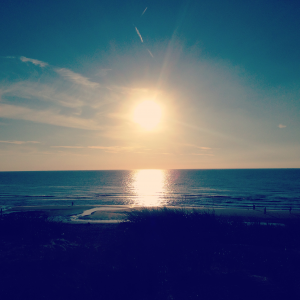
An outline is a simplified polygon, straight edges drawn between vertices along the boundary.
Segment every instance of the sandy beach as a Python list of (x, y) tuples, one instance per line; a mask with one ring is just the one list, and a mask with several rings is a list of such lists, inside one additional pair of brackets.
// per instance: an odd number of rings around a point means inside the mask
[[(108, 205), (86, 206), (62, 206), (18, 206), (7, 209), (5, 213), (16, 212), (22, 212), (39, 211), (47, 214), (47, 215), (55, 220), (71, 223), (118, 223), (124, 221), (128, 212), (135, 210), (141, 210), (145, 207), (124, 205)], [(294, 210), (291, 211), (287, 210), (270, 210), (266, 209), (266, 214), (263, 208), (249, 209), (218, 208), (196, 207), (188, 207), (168, 206), (165, 208), (176, 209), (183, 209), (187, 211), (192, 211), (192, 210), (208, 212), (209, 213), (213, 213), (218, 216), (242, 218), (246, 222), (282, 223), (291, 220), (296, 220), (300, 218), (300, 210)], [(150, 207), (154, 209), (160, 207)]]

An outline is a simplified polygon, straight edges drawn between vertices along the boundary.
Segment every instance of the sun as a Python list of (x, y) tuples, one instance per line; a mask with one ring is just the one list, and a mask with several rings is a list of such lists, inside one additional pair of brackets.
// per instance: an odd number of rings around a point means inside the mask
[(146, 100), (141, 103), (134, 109), (133, 116), (133, 121), (140, 125), (142, 128), (149, 131), (155, 129), (161, 120), (162, 115), (162, 111), (160, 106), (155, 102), (150, 100)]

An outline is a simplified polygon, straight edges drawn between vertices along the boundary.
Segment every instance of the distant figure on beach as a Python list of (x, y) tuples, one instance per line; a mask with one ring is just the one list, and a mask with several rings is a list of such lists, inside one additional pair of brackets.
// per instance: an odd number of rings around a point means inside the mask
[(74, 203), (72, 201), (72, 207)]
[(253, 210), (255, 210), (255, 204), (253, 204)]
[[(289, 210), (290, 214), (292, 210), (292, 207), (290, 207)], [(2, 212), (2, 209), (1, 210)]]
[(264, 214), (266, 214), (266, 206), (264, 209)]

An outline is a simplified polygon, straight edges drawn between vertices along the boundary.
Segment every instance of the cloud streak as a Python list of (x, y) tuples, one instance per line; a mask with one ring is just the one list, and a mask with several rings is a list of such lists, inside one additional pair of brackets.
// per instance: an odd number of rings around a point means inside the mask
[(278, 127), (281, 128), (286, 128), (288, 126), (281, 124), (279, 124)]
[(196, 146), (198, 145), (188, 144), (183, 144), (183, 146), (185, 146), (199, 149), (204, 150), (211, 150), (211, 148), (210, 147)]
[[(17, 80), (10, 83), (2, 81), (0, 87), (0, 117), (8, 119), (21, 120), (66, 127), (90, 130), (98, 130), (109, 135), (110, 131), (117, 126), (116, 119), (112, 117), (112, 112), (119, 112), (119, 103), (144, 91), (121, 86), (112, 86), (108, 85), (104, 86), (68, 69), (62, 68), (53, 68), (51, 67), (44, 69), (38, 78), (28, 75), (28, 79)], [(37, 63), (41, 63), (36, 60), (30, 60), (25, 58), (23, 60)], [(105, 69), (106, 72), (112, 69)]]
[(44, 67), (48, 65), (48, 63), (40, 61), (36, 59), (27, 58), (23, 56), (21, 56), (20, 59), (23, 62), (30, 62), (35, 65), (39, 65), (40, 67)]
[(51, 148), (57, 148), (72, 149), (83, 149), (88, 147), (78, 146), (51, 146)]
[(136, 26), (135, 29), (137, 33), (140, 38), (140, 39), (143, 44), (143, 39), (138, 29), (137, 28)]
[(59, 68), (54, 70), (63, 77), (68, 80), (74, 83), (82, 85), (90, 88), (99, 87), (99, 83), (93, 82), (91, 81), (87, 78), (79, 74), (67, 69), (63, 68)]
[(135, 149), (135, 147), (122, 146), (51, 146), (51, 148), (55, 148), (72, 149), (87, 149), (102, 150), (106, 152), (112, 153), (129, 152), (134, 151)]
[(95, 120), (91, 119), (84, 119), (77, 116), (68, 116), (60, 114), (58, 109), (36, 110), (24, 107), (6, 104), (0, 104), (0, 117), (4, 118), (25, 120), (34, 122), (39, 123), (49, 124), (59, 126), (74, 128), (92, 130), (99, 130), (104, 128)]
[(100, 69), (99, 72), (96, 73), (96, 75), (105, 77), (106, 76), (108, 75), (109, 71), (113, 70), (111, 69)]
[(189, 153), (188, 154), (184, 154), (182, 155), (187, 155), (202, 156), (215, 156), (213, 154), (209, 154), (197, 153)]
[(18, 145), (25, 144), (37, 144), (41, 142), (35, 141), (14, 141), (16, 140), (10, 141), (11, 140), (7, 141), (0, 140), (0, 143), (14, 144)]

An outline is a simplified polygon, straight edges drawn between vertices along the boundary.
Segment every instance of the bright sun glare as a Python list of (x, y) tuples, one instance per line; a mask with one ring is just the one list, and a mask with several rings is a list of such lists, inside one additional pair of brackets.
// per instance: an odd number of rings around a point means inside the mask
[(146, 130), (151, 130), (155, 128), (159, 123), (161, 119), (162, 113), (161, 107), (155, 102), (150, 100), (146, 100), (139, 104), (135, 109), (133, 115), (133, 120), (143, 128)]

